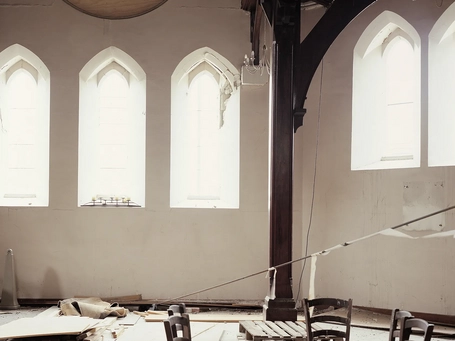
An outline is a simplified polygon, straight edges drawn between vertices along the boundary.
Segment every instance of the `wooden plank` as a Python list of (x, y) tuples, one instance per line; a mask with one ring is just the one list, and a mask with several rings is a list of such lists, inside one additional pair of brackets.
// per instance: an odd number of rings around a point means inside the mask
[(275, 321), (276, 325), (285, 331), (294, 338), (301, 338), (303, 337), (302, 333), (298, 332), (294, 329), (287, 325), (285, 322), (281, 321)]
[(275, 323), (271, 321), (265, 321), (265, 324), (282, 337), (285, 338), (290, 338), (290, 335), (285, 331), (281, 328)]
[[(233, 322), (238, 322), (246, 320), (253, 321), (258, 320), (262, 320), (263, 318), (262, 314), (253, 315), (245, 314), (221, 314), (199, 313), (189, 314), (190, 322), (227, 322), (225, 323)], [(167, 319), (167, 313), (163, 313), (157, 314), (155, 312), (144, 317), (146, 322), (161, 322), (165, 319)]]
[(263, 336), (267, 336), (268, 335), (264, 332), (263, 331), (261, 327), (257, 325), (254, 321), (241, 321), (240, 324), (247, 330), (255, 333), (255, 335)]
[(254, 340), (255, 338), (262, 337), (268, 337), (268, 334), (264, 333), (261, 327), (260, 327), (253, 321), (241, 321), (240, 324), (240, 330), (244, 329), (245, 331), (245, 336), (246, 340)]
[(263, 321), (257, 321), (256, 323), (267, 335), (268, 333), (269, 338), (280, 338), (280, 335), (278, 334), (264, 323)]
[(96, 330), (91, 334), (84, 338), (84, 341), (103, 341), (104, 339), (104, 335), (107, 334), (111, 334), (110, 332), (108, 333), (108, 328), (109, 328), (117, 322), (117, 317), (114, 317), (108, 316), (98, 324)]
[(306, 337), (307, 333), (305, 328), (299, 325), (295, 322), (291, 321), (286, 321), (285, 323), (290, 327), (297, 331), (298, 332), (305, 337)]
[[(119, 302), (123, 303), (124, 302), (129, 302), (142, 301), (142, 294), (134, 294), (136, 295), (117, 296), (109, 297), (105, 297), (99, 298), (103, 301), (111, 303), (114, 302)], [(91, 298), (94, 296), (77, 295), (73, 297), (76, 298)]]

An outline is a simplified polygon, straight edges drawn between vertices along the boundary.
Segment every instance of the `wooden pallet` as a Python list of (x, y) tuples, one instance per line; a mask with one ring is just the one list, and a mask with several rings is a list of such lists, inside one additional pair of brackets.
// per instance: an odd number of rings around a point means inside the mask
[(268, 321), (239, 321), (239, 331), (245, 334), (245, 339), (248, 340), (258, 341), (267, 340), (306, 340), (307, 333), (306, 332), (306, 327), (304, 323), (299, 321), (274, 321), (276, 322)]

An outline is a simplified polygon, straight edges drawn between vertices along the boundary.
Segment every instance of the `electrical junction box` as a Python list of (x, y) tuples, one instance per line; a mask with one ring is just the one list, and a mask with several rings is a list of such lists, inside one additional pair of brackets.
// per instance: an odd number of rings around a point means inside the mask
[(269, 75), (267, 71), (266, 67), (254, 66), (247, 66), (243, 65), (241, 69), (241, 77), (242, 85), (264, 85), (268, 83), (269, 79)]

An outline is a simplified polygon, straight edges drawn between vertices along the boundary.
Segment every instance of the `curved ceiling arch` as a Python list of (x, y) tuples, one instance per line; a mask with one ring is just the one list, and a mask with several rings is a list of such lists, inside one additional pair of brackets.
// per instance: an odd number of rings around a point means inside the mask
[(147, 13), (157, 8), (166, 2), (168, 0), (109, 0), (111, 1), (101, 0), (96, 1), (90, 0), (62, 0), (67, 4), (81, 12), (98, 18), (114, 20), (133, 18)]

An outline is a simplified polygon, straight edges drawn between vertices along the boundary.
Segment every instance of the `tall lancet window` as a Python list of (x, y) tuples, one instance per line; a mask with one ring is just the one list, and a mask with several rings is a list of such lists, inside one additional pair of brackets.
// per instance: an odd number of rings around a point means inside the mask
[(353, 51), (353, 80), (351, 154), (351, 170), (411, 168), (420, 166), (420, 44), (420, 38), (416, 30), (405, 20), (394, 12), (384, 11), (369, 25), (361, 35)]
[(239, 125), (240, 121), (239, 110), (240, 99), (239, 88), (239, 73), (231, 63), (214, 51), (206, 47), (195, 51), (183, 59), (174, 71), (171, 81), (171, 146), (170, 207), (201, 208), (239, 208)]
[(189, 197), (194, 199), (201, 198), (208, 198), (219, 199), (220, 191), (219, 151), (220, 111), (220, 97), (217, 83), (212, 74), (207, 72), (203, 72), (195, 77), (190, 86), (189, 91), (189, 110), (188, 145), (188, 153), (187, 153), (189, 169), (187, 181), (190, 185)]
[(83, 206), (145, 206), (145, 128), (146, 116), (145, 105), (146, 91), (145, 87), (146, 77), (144, 71), (129, 55), (115, 47), (110, 47), (95, 55), (84, 67), (80, 73), (79, 126), (79, 178), (78, 205)]
[(0, 53), (0, 206), (48, 206), (49, 202), (49, 110), (50, 94), (49, 71), (39, 58), (29, 50), (20, 45), (14, 44)]
[(428, 89), (429, 93), (428, 104), (428, 166), (455, 166), (455, 95), (455, 3), (452, 3), (441, 15), (432, 28), (428, 38)]

